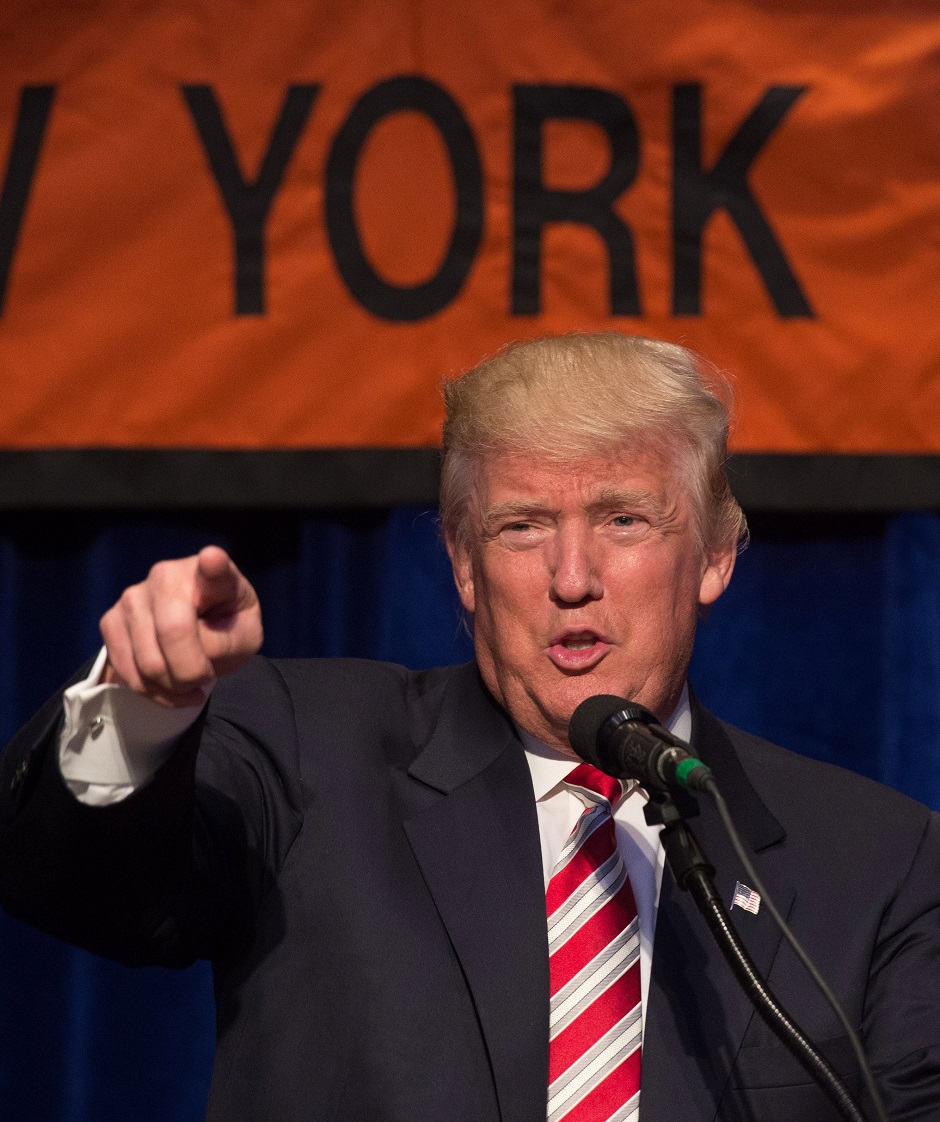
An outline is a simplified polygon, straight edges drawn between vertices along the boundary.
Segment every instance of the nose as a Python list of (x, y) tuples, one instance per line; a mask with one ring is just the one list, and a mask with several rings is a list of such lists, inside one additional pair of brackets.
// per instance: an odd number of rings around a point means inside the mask
[(601, 598), (603, 586), (600, 574), (600, 544), (589, 526), (562, 526), (556, 531), (551, 568), (551, 579), (550, 594), (559, 603), (576, 604)]

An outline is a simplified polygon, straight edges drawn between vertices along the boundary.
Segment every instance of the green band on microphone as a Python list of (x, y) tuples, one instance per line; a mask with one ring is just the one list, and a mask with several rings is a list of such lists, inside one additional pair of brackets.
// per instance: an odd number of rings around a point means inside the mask
[(688, 757), (680, 762), (676, 768), (675, 775), (676, 781), (683, 787), (687, 786), (687, 779), (690, 772), (699, 767), (706, 767), (702, 761), (692, 757)]

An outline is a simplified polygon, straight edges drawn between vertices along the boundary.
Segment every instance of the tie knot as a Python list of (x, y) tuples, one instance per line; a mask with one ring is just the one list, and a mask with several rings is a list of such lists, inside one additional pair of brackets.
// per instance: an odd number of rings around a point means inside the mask
[(603, 799), (613, 807), (621, 797), (623, 793), (623, 785), (621, 781), (605, 774), (590, 764), (582, 763), (567, 774), (564, 781), (567, 786), (581, 790), (591, 802), (597, 803), (599, 799)]

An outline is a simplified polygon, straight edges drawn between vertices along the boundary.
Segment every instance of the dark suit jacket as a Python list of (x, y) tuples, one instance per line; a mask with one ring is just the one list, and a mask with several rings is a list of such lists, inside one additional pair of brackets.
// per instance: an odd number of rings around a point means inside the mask
[[(64, 788), (54, 759), (60, 699), (54, 699), (10, 745), (0, 770), (0, 899), (11, 912), (67, 939), (127, 962), (182, 964), (205, 955), (214, 961), (220, 1036), (208, 1117), (221, 1121), (545, 1122), (548, 982), (544, 896), (535, 806), (525, 757), (508, 718), (486, 692), (473, 665), (413, 675), (399, 667), (355, 661), (256, 661), (218, 686), (207, 713), (148, 787), (107, 810), (82, 806)], [(860, 777), (801, 758), (721, 724), (697, 706), (692, 741), (716, 774), (768, 888), (863, 1034), (893, 1119), (940, 1119), (940, 816)], [(828, 1122), (838, 1115), (749, 1007), (687, 897), (666, 874), (661, 895), (644, 1044), (642, 1122), (754, 1121)], [(854, 1061), (835, 1019), (761, 908), (757, 916), (735, 909), (737, 927), (780, 998), (855, 1089)], [(717, 869), (719, 891), (728, 903), (741, 873), (710, 805), (693, 806), (692, 826)]]

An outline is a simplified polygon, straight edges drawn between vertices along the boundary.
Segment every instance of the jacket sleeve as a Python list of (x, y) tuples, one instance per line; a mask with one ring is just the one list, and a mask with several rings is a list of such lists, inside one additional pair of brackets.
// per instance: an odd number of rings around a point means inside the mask
[(277, 668), (265, 659), (255, 659), (244, 669), (219, 683), (204, 714), (179, 741), (174, 752), (148, 784), (121, 802), (102, 808), (79, 803), (63, 783), (56, 756), (62, 717), (62, 694), (53, 697), (10, 743), (0, 763), (0, 903), (9, 913), (74, 944), (129, 964), (187, 965), (196, 958), (213, 956), (243, 935), (262, 896), (269, 888), (300, 826), (302, 799), (297, 761), (297, 740), (290, 695)]
[(940, 815), (933, 813), (928, 816), (922, 839), (898, 891), (885, 910), (873, 959), (865, 1005), (864, 1036), (868, 1056), (891, 1122), (940, 1122)]

